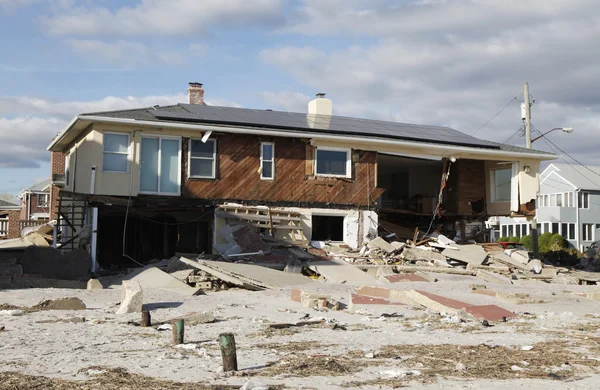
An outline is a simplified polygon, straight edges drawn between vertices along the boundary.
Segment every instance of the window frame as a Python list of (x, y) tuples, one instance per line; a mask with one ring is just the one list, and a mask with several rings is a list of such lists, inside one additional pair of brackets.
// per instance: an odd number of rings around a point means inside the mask
[[(580, 241), (595, 241), (594, 236), (594, 227), (595, 225), (591, 223), (583, 223), (582, 226), (582, 240)], [(586, 232), (586, 227), (589, 227), (589, 232)]]
[[(274, 142), (260, 142), (260, 180), (268, 180), (272, 181), (275, 180), (275, 146)], [(263, 162), (270, 162), (272, 165), (271, 173), (271, 177), (267, 177), (263, 175), (264, 170), (263, 167)], [(266, 145), (270, 145), (272, 150), (271, 153), (271, 160), (265, 160), (263, 156), (264, 155), (264, 151), (263, 147)]]
[(576, 232), (576, 224), (574, 223), (568, 223), (568, 240), (575, 240)]
[[(102, 164), (102, 172), (111, 173), (123, 173), (128, 174), (130, 171), (130, 158), (129, 158), (131, 150), (131, 137), (129, 133), (111, 132), (107, 132), (103, 132), (103, 137), (102, 141), (103, 147), (102, 155), (103, 159)], [(109, 135), (127, 136), (127, 153), (121, 152), (110, 152), (105, 150), (106, 144), (105, 139), (106, 135)], [(127, 155), (127, 166), (125, 171), (117, 171), (109, 170), (105, 169), (105, 154), (110, 154)]]
[[(510, 203), (512, 195), (512, 180), (513, 172), (512, 168), (491, 168), (490, 171), (490, 181), (491, 185), (490, 192), (490, 198), (491, 203)], [(495, 172), (499, 170), (506, 170), (510, 171), (511, 175), (509, 198), (508, 200), (498, 200), (496, 196), (496, 183)]]
[[(49, 199), (49, 194), (45, 193), (38, 193), (37, 195), (36, 193), (37, 203), (37, 207), (48, 207)], [(40, 202), (40, 197), (44, 197), (45, 199), (45, 200), (41, 205)]]
[[(169, 136), (154, 134), (145, 134), (140, 137), (139, 143), (140, 145), (140, 163), (138, 175), (139, 177), (139, 194), (154, 195), (177, 196), (181, 196), (181, 188), (182, 178), (181, 172), (182, 150), (182, 137), (176, 136)], [(158, 191), (141, 191), (141, 157), (142, 139), (144, 138), (159, 139), (159, 147), (157, 164), (158, 164), (157, 171)], [(179, 144), (178, 155), (178, 179), (177, 192), (165, 192), (161, 191), (160, 185), (162, 158), (162, 139), (177, 140)]]
[[(352, 149), (350, 148), (329, 147), (325, 147), (317, 146), (315, 150), (314, 157), (314, 170), (315, 176), (323, 177), (346, 178), (352, 178)], [(319, 150), (323, 151), (346, 152), (346, 175), (332, 174), (318, 173), (318, 156)]]
[[(578, 193), (577, 202), (577, 207), (580, 209), (589, 209), (590, 202), (589, 201), (589, 194), (591, 193), (584, 191), (582, 191)], [(587, 207), (582, 206), (586, 203), (586, 201), (585, 203), (584, 199), (587, 199)], [(581, 203), (580, 201), (581, 199)]]
[(192, 175), (191, 168), (192, 159), (212, 160), (206, 157), (192, 157), (192, 141), (198, 141), (202, 142), (201, 138), (190, 138), (189, 142), (188, 153), (188, 168), (187, 170), (188, 178), (193, 179), (216, 179), (217, 161), (217, 142), (216, 138), (211, 138), (207, 139), (205, 143), (212, 142), (213, 144), (213, 154), (212, 159), (213, 163), (212, 170), (212, 175), (210, 176)]

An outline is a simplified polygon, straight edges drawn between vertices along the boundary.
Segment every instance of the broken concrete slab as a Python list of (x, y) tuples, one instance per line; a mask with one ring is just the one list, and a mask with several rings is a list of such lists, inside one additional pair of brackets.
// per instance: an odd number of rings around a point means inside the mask
[(504, 251), (504, 253), (516, 261), (521, 263), (522, 264), (526, 265), (529, 261), (529, 255), (527, 251), (526, 250), (514, 249), (508, 249)]
[(165, 323), (170, 323), (174, 321), (180, 320), (184, 320), (185, 326), (207, 323), (211, 323), (216, 321), (215, 316), (213, 311), (203, 311), (201, 312), (195, 312), (187, 313), (181, 316), (179, 316), (168, 321)]
[(445, 256), (435, 251), (432, 251), (419, 248), (405, 247), (401, 255), (404, 260), (409, 261), (429, 261), (434, 262), (436, 261), (447, 264)]
[(400, 274), (397, 274), (384, 276), (383, 278), (387, 280), (391, 283), (408, 282), (430, 282), (429, 278), (427, 278), (419, 274), (415, 273), (404, 273)]
[(484, 320), (493, 321), (499, 321), (505, 319), (517, 317), (517, 314), (511, 312), (496, 305), (474, 305), (464, 308), (465, 312), (471, 315), (476, 318)]
[(396, 248), (392, 245), (380, 237), (377, 237), (370, 241), (369, 242), (369, 246), (377, 248), (388, 254), (392, 253), (396, 251)]
[(508, 278), (495, 273), (490, 272), (483, 270), (479, 269), (476, 276), (480, 279), (481, 279), (487, 282), (501, 284), (512, 284), (512, 280)]
[(442, 255), (454, 260), (464, 263), (476, 265), (482, 265), (487, 258), (487, 253), (482, 246), (476, 245), (458, 245), (454, 247), (459, 250), (449, 249), (445, 249), (442, 253)]
[(470, 304), (420, 290), (412, 290), (407, 293), (408, 298), (412, 299), (417, 304), (423, 306), (430, 310), (437, 312), (443, 315), (456, 315), (460, 317), (465, 314), (463, 312), (466, 307), (471, 306)]
[(319, 274), (326, 279), (326, 281), (337, 283), (360, 284), (378, 284), (381, 282), (354, 266), (349, 264), (343, 260), (337, 259), (332, 259), (330, 260), (326, 260), (308, 263), (307, 267)]
[(486, 289), (474, 289), (471, 293), (485, 295), (498, 298), (510, 303), (515, 304), (531, 304), (544, 303), (545, 301), (541, 299), (533, 298), (527, 293), (499, 292), (492, 290)]
[(405, 306), (405, 303), (397, 302), (381, 298), (367, 296), (354, 293), (351, 294), (349, 301), (348, 309), (351, 311), (370, 311), (381, 310), (382, 308), (376, 306), (384, 306), (383, 309), (390, 310), (390, 307), (399, 306)]
[(187, 282), (189, 278), (194, 272), (193, 268), (190, 265), (190, 269), (181, 270), (170, 272), (168, 274), (180, 281), (187, 284)]
[(45, 247), (49, 247), (50, 245), (43, 235), (35, 232), (24, 237), (4, 240), (0, 240), (0, 249), (9, 248), (23, 248), (32, 246)]
[(214, 261), (206, 261), (202, 260), (196, 261), (182, 257), (181, 261), (205, 272), (225, 282), (252, 290), (273, 289), (277, 289), (290, 286), (314, 283), (311, 279), (299, 274), (283, 272), (255, 265)]
[(395, 241), (394, 241), (390, 243), (395, 249), (395, 250), (399, 252), (399, 251), (404, 249), (406, 247), (406, 243)]
[(181, 262), (179, 257), (175, 256), (172, 256), (168, 261), (166, 272), (170, 274), (177, 271), (187, 270), (191, 270), (194, 268), (189, 265), (183, 262)]
[(87, 283), (87, 290), (101, 290), (103, 289), (103, 285), (101, 283), (98, 279), (89, 279)]
[(155, 267), (145, 267), (134, 271), (125, 276), (124, 279), (138, 282), (143, 289), (154, 288), (192, 296), (198, 294), (201, 290), (201, 289), (189, 286), (167, 273)]
[(490, 255), (491, 258), (495, 261), (499, 262), (508, 266), (509, 267), (515, 268), (520, 270), (529, 271), (530, 269), (531, 268), (524, 264), (501, 252), (497, 252)]
[(325, 310), (323, 309), (339, 310), (340, 306), (339, 302), (333, 299), (328, 295), (320, 293), (314, 292), (308, 292), (297, 289), (292, 289), (291, 294), (291, 300), (301, 303), (304, 307), (316, 310)]
[(142, 312), (143, 302), (143, 293), (141, 285), (138, 281), (130, 280), (125, 280), (122, 282), (121, 299), (121, 303), (119, 308), (116, 312), (116, 314), (124, 314), (131, 313)]

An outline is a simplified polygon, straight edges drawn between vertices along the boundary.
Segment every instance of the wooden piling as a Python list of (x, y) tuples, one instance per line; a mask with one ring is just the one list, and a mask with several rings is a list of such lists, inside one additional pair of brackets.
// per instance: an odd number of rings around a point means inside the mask
[(149, 311), (143, 311), (141, 315), (141, 319), (140, 323), (142, 327), (147, 327), (151, 326), (151, 316)]
[(233, 371), (237, 371), (238, 368), (237, 363), (237, 356), (235, 340), (233, 333), (221, 333), (218, 340), (221, 350), (223, 365), (223, 372)]
[(184, 342), (184, 321), (185, 320), (182, 319), (178, 320), (174, 320), (172, 323), (172, 340), (174, 345), (183, 344)]

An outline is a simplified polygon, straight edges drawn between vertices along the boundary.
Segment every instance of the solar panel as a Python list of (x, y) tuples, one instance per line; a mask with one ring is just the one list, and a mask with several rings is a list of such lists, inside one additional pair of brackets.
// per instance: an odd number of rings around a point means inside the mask
[(336, 116), (310, 115), (299, 113), (217, 106), (181, 104), (177, 110), (169, 110), (163, 109), (149, 110), (154, 116), (160, 119), (199, 122), (219, 124), (228, 124), (285, 129), (289, 129), (340, 134), (354, 134), (367, 136), (435, 142), (476, 146), (480, 147), (499, 148), (496, 144), (479, 139), (447, 127), (420, 125), (374, 120)]

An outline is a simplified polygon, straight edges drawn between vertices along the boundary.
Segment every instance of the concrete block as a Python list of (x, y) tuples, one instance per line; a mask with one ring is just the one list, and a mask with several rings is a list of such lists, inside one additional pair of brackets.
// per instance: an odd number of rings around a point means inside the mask
[(446, 264), (448, 266), (445, 256), (437, 252), (417, 248), (405, 247), (402, 253), (402, 259), (409, 261), (423, 261), (438, 262), (442, 264)]
[(535, 260), (531, 260), (527, 265), (530, 270), (535, 274), (541, 274), (543, 270), (543, 265), (541, 261), (537, 259), (533, 259)]
[(487, 282), (501, 284), (512, 284), (512, 280), (508, 278), (494, 273), (483, 270), (478, 270), (476, 275), (478, 278), (483, 280)]
[(98, 279), (89, 279), (87, 283), (87, 290), (101, 290), (103, 289), (103, 285), (101, 283)]
[(304, 307), (317, 310), (322, 310), (326, 309), (339, 310), (339, 303), (328, 295), (320, 294), (322, 293), (306, 292), (302, 291), (298, 289), (293, 289), (291, 292), (291, 300), (301, 303)]
[(445, 249), (441, 254), (453, 260), (459, 261), (463, 263), (478, 265), (482, 265), (488, 256), (482, 246), (476, 245), (463, 245), (459, 246), (455, 246), (459, 250), (449, 249)]
[(376, 238), (370, 241), (369, 244), (372, 247), (374, 247), (379, 249), (386, 253), (392, 253), (396, 251), (396, 248), (392, 245), (380, 237), (376, 237)]
[(121, 299), (121, 305), (115, 314), (122, 314), (131, 313), (142, 312), (143, 300), (143, 293), (142, 288), (139, 282), (131, 280), (124, 280), (122, 284)]

